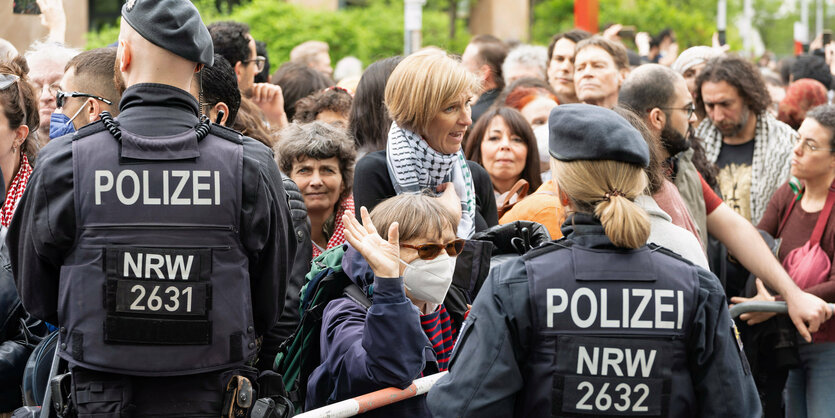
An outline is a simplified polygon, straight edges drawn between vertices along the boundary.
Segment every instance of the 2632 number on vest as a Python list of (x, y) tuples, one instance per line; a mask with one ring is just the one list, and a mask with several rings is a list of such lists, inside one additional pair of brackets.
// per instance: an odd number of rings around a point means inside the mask
[(596, 337), (560, 336), (557, 343), (557, 371), (555, 386), (562, 391), (554, 400), (561, 399), (561, 412), (572, 414), (658, 416), (665, 410), (663, 403), (668, 397), (671, 372), (671, 351), (668, 343), (657, 340), (627, 339)]

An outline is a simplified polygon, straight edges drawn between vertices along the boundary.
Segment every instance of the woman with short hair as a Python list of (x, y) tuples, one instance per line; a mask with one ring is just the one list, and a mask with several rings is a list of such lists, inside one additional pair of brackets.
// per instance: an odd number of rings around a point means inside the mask
[[(345, 295), (329, 302), (323, 313), (320, 340), (321, 364), (311, 374), (307, 383), (306, 410), (314, 408), (392, 386), (404, 389), (419, 377), (446, 370), (457, 334), (450, 317), (442, 303), (452, 281), (454, 257), (463, 249), (464, 240), (456, 237), (457, 219), (435, 199), (421, 194), (404, 194), (389, 199), (381, 203), (369, 214), (365, 207), (361, 208), (362, 224), (349, 213), (345, 217), (345, 234), (350, 245), (332, 249), (316, 261), (340, 268), (333, 274), (346, 275), (369, 304), (364, 306), (355, 295)], [(367, 412), (364, 416), (395, 417), (431, 417), (423, 395)]]
[(280, 132), (280, 140), (277, 146), (279, 168), (297, 184), (304, 199), (311, 225), (311, 238), (314, 258), (326, 250), (344, 243), (342, 216), (346, 211), (354, 212), (354, 202), (351, 194), (353, 185), (354, 165), (356, 154), (352, 141), (346, 131), (321, 121), (316, 121), (306, 124), (292, 123)]
[(460, 219), (457, 230), (460, 237), (467, 238), (476, 232), (497, 224), (496, 205), (489, 176), (481, 166), (465, 159), (461, 146), (467, 130), (472, 123), (470, 105), (473, 95), (479, 88), (478, 80), (457, 61), (439, 49), (426, 49), (408, 56), (395, 68), (386, 85), (385, 102), (393, 122), (389, 131), (385, 150), (367, 154), (357, 163), (354, 190), (357, 205), (372, 208), (386, 198), (405, 193), (418, 193), (426, 189), (438, 194), (442, 203)]
[[(788, 181), (773, 194), (758, 228), (781, 240), (778, 257), (786, 270), (801, 289), (831, 303), (835, 301), (835, 271), (831, 265), (835, 256), (835, 214), (832, 209), (835, 204), (835, 122), (835, 105), (823, 105), (810, 110), (798, 130), (798, 136), (794, 146), (791, 164), (791, 174), (802, 182), (802, 189), (796, 192)], [(835, 404), (831, 389), (835, 364), (835, 323), (825, 322), (813, 336), (815, 343), (798, 345), (800, 366), (790, 370), (785, 384), (786, 416), (797, 417), (816, 417), (830, 414)], [(770, 318), (775, 314), (744, 314), (740, 317), (752, 325)], [(758, 293), (754, 300), (776, 300), (757, 278)], [(735, 297), (732, 301), (739, 304), (751, 299)]]

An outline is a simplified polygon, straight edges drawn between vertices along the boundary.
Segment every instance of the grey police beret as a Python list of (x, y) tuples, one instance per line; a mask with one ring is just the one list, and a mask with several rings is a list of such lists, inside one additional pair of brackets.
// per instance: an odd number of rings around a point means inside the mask
[(584, 104), (566, 104), (555, 107), (551, 112), (549, 118), (549, 154), (560, 161), (589, 160), (614, 160), (639, 165), (646, 168), (649, 164), (649, 148), (641, 134), (622, 117), (613, 111), (602, 107)]
[(144, 38), (156, 45), (175, 54), (191, 61), (211, 66), (214, 59), (212, 39), (195, 6), (189, 0), (128, 0), (122, 8), (121, 14), (125, 21)]

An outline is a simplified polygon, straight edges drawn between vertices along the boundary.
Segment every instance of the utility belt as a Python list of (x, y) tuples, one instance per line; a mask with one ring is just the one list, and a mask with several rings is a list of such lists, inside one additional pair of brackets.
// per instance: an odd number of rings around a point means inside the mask
[[(261, 373), (255, 382), (243, 375), (233, 375), (225, 386), (220, 416), (226, 418), (289, 418), (294, 410), (293, 404), (288, 399), (280, 375), (270, 370)], [(96, 383), (98, 391), (102, 394), (96, 403), (92, 403), (89, 394), (73, 383), (72, 373), (68, 372), (54, 377), (50, 381), (50, 398), (44, 400), (44, 404), (49, 406), (48, 417), (73, 418), (96, 416), (111, 416), (116, 417), (131, 416), (135, 406), (128, 404), (122, 396), (125, 386), (117, 384), (113, 387), (107, 387), (101, 382)], [(131, 376), (118, 376), (122, 381), (129, 380)], [(190, 411), (174, 411), (174, 415)]]

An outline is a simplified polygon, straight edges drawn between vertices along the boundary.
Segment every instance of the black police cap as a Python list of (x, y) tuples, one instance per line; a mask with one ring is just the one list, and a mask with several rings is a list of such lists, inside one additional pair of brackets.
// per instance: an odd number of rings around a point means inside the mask
[(212, 39), (195, 6), (189, 0), (128, 0), (122, 8), (121, 14), (125, 21), (144, 38), (156, 45), (177, 55), (191, 61), (211, 66), (214, 58)]
[(613, 111), (602, 107), (584, 104), (566, 104), (555, 107), (551, 112), (549, 118), (549, 154), (560, 161), (589, 160), (615, 160), (642, 166), (646, 168), (649, 164), (649, 148), (641, 134), (622, 117)]

